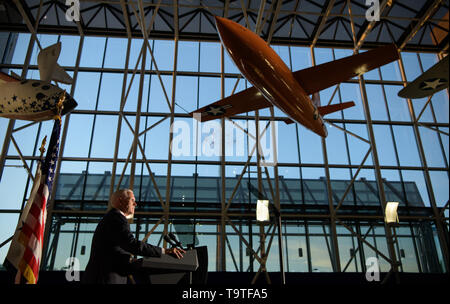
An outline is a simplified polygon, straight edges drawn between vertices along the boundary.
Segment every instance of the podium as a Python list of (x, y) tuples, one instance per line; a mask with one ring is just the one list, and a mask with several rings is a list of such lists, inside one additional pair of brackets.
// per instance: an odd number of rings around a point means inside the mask
[(178, 259), (172, 256), (163, 254), (161, 257), (148, 257), (139, 259), (134, 262), (135, 266), (138, 270), (134, 275), (136, 282), (140, 284), (180, 284), (184, 285), (195, 284), (206, 284), (207, 274), (207, 267), (208, 263), (207, 258), (207, 247), (203, 246), (188, 250), (187, 249), (182, 259)]

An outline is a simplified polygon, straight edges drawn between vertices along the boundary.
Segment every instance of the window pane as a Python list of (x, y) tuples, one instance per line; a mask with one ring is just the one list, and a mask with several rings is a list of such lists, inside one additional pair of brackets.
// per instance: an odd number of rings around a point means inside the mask
[[(0, 213), (0, 221), (2, 224), (2, 229), (0, 229), (0, 242), (2, 243), (12, 236), (14, 235), (17, 225), (19, 218), (19, 214), (9, 213)], [(9, 242), (4, 245), (4, 246), (0, 248), (0, 259), (1, 261), (5, 261), (8, 251), (11, 245), (11, 242)], [(0, 270), (4, 270), (3, 262), (2, 262), (0, 266)]]
[[(155, 40), (153, 51), (158, 69), (162, 71), (172, 71), (174, 62), (173, 55), (174, 57), (174, 41), (168, 40)], [(150, 62), (152, 56), (148, 55), (146, 59)]]
[(95, 128), (93, 136), (92, 151), (91, 157), (106, 157), (113, 158), (114, 154), (116, 133), (117, 133), (117, 117), (110, 115), (97, 115), (96, 120)]
[(377, 148), (378, 158), (380, 165), (397, 165), (396, 155), (395, 150), (394, 143), (391, 134), (391, 127), (383, 125), (374, 125), (373, 127)]
[[(331, 126), (328, 129), (328, 135), (326, 139), (328, 162), (331, 164), (348, 164), (349, 162), (345, 137), (345, 133), (341, 130), (335, 127)], [(343, 124), (336, 124), (338, 127), (343, 128)]]
[(448, 202), (449, 198), (449, 179), (448, 172), (442, 171), (430, 171), (430, 176), (432, 184), (436, 202), (437, 207), (444, 207), (444, 205)]
[[(412, 205), (421, 205), (429, 207), (430, 205), (427, 189), (422, 171), (404, 170), (402, 172), (404, 183), (411, 182), (409, 187), (413, 187), (412, 191), (408, 191), (406, 192), (408, 202)], [(419, 198), (417, 195), (417, 190), (421, 196)]]
[[(221, 48), (219, 43), (205, 42), (200, 42), (200, 71), (205, 72), (220, 72), (220, 65), (221, 57), (220, 52)], [(224, 56), (229, 56), (227, 52), (224, 49)]]
[(80, 64), (80, 66), (87, 67), (101, 67), (102, 65), (106, 38), (100, 37), (89, 37), (85, 36), (83, 44), (83, 49)]
[(322, 147), (321, 138), (312, 132), (301, 126), (297, 126), (299, 135), (300, 155), (300, 159), (301, 163), (322, 163), (323, 161)]
[[(98, 110), (116, 110), (116, 111), (120, 109), (120, 103), (122, 91), (123, 75), (118, 73), (103, 73), (101, 80), (101, 87), (100, 91), (99, 100)], [(135, 80), (138, 84), (139, 80), (135, 78)]]
[(409, 166), (421, 166), (415, 138), (414, 133), (412, 127), (406, 126), (394, 126), (394, 135), (397, 145), (398, 153), (400, 161), (400, 165)]
[(198, 60), (199, 44), (198, 42), (184, 41), (178, 41), (178, 54), (177, 69), (180, 71), (198, 71)]
[(104, 67), (109, 68), (124, 68), (125, 64), (127, 49), (128, 40), (123, 38), (108, 38), (105, 57), (105, 62)]
[(20, 33), (18, 37), (14, 51), (14, 52), (11, 63), (14, 64), (24, 64), (29, 43), (31, 35), (32, 34), (24, 33)]
[(441, 145), (439, 141), (438, 132), (434, 131), (427, 128), (419, 127), (420, 136), (422, 141), (422, 145), (424, 150), (427, 163), (428, 167), (444, 167), (445, 165), (444, 161), (444, 157)]
[(411, 121), (411, 117), (409, 112), (408, 105), (406, 99), (401, 98), (397, 95), (401, 87), (397, 86), (390, 86), (386, 85), (385, 88), (386, 96), (388, 104), (389, 110), (389, 114), (392, 121)]
[(64, 156), (87, 157), (89, 149), (93, 121), (94, 115), (78, 114), (72, 114), (70, 117), (70, 127), (68, 130), (65, 148), (64, 151)]

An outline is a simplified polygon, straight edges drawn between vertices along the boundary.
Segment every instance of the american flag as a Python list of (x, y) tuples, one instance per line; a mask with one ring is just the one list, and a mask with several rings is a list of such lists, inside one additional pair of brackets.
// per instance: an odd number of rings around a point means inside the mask
[(39, 269), (41, 260), (44, 234), (47, 211), (47, 201), (52, 188), (59, 148), (59, 141), (61, 126), (61, 119), (56, 119), (54, 124), (50, 141), (44, 162), (38, 166), (34, 183), (28, 202), (22, 213), (14, 236), (7, 255), (4, 265), (8, 270), (16, 271), (15, 283), (24, 282), (31, 284), (36, 284), (38, 280)]

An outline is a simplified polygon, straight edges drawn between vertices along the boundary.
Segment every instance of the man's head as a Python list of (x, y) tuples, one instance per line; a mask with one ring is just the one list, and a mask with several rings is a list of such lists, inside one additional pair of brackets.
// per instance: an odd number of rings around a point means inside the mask
[(132, 190), (128, 189), (120, 189), (113, 193), (111, 197), (111, 206), (123, 212), (126, 216), (134, 214), (135, 206), (137, 205), (135, 201), (135, 197)]

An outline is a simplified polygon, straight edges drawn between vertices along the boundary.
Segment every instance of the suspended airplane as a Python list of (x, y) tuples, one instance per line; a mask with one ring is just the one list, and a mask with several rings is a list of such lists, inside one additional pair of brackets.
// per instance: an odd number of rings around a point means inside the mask
[(326, 106), (320, 106), (319, 98), (310, 99), (309, 95), (318, 96), (317, 92), (391, 62), (399, 58), (395, 45), (390, 45), (295, 72), (291, 72), (287, 66), (272, 48), (261, 38), (250, 30), (230, 20), (216, 16), (216, 27), (223, 45), (242, 74), (254, 86), (250, 88), (191, 112), (190, 115), (202, 122), (265, 108), (275, 106), (285, 113), (289, 118), (284, 121), (288, 123), (298, 122), (324, 138), (328, 135), (322, 116), (354, 106), (354, 102), (348, 102)]
[(427, 97), (439, 91), (449, 87), (449, 57), (448, 55), (443, 59), (441, 60), (421, 75), (411, 82), (398, 93), (398, 96), (411, 99), (422, 98)]
[[(19, 76), (14, 73), (10, 76), (0, 71), (0, 117), (33, 121), (42, 121), (52, 119), (57, 112), (56, 106), (64, 90), (50, 83), (52, 80), (63, 83), (72, 84), (72, 79), (57, 62), (61, 49), (61, 43), (59, 42), (40, 51), (38, 58), (38, 66), (40, 74), (40, 80), (32, 79), (21, 80)], [(66, 92), (66, 98), (63, 106), (62, 115), (66, 114), (73, 110), (77, 105), (76, 101)]]

